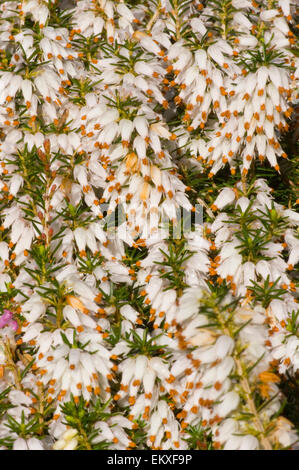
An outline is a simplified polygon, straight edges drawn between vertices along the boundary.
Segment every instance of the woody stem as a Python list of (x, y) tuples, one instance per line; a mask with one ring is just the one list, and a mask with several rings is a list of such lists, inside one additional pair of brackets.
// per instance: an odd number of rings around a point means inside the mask
[[(272, 450), (272, 446), (268, 438), (265, 437), (265, 430), (262, 422), (259, 416), (253, 399), (252, 398), (252, 394), (249, 382), (247, 378), (246, 373), (244, 373), (243, 367), (240, 359), (237, 355), (237, 353), (235, 349), (233, 356), (236, 366), (237, 372), (240, 378), (240, 384), (243, 390), (246, 400), (249, 409), (254, 418), (253, 418), (255, 425), (256, 429), (260, 434), (260, 439), (262, 446), (264, 450)], [(234, 338), (229, 328), (225, 324), (221, 316), (220, 310), (216, 308), (218, 319), (222, 327), (224, 333), (228, 336)]]

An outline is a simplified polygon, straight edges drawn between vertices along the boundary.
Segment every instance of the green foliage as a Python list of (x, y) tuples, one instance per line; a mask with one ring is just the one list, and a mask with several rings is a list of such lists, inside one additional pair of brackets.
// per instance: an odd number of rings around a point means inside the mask
[(136, 331), (132, 330), (130, 333), (126, 333), (124, 338), (130, 349), (128, 356), (145, 355), (150, 358), (156, 356), (166, 359), (169, 358), (169, 353), (167, 353), (167, 346), (163, 345), (156, 344), (157, 339), (162, 336), (162, 334), (154, 336), (150, 335), (147, 329), (144, 328), (142, 338)]
[(39, 434), (41, 426), (38, 415), (34, 415), (33, 418), (29, 419), (26, 418), (23, 410), (22, 412), (20, 421), (16, 420), (14, 417), (7, 413), (7, 423), (4, 424), (10, 429), (11, 437), (7, 437), (3, 439), (0, 439), (0, 444), (11, 450), (13, 443), (15, 439), (13, 437), (15, 435), (22, 438), (29, 438), (33, 436), (35, 437)]
[(184, 271), (184, 264), (190, 257), (191, 259), (193, 253), (186, 247), (186, 241), (184, 238), (176, 239), (171, 238), (167, 245), (168, 253), (160, 249), (161, 252), (164, 256), (164, 260), (160, 262), (157, 261), (154, 263), (161, 266), (160, 273), (160, 277), (168, 280), (168, 287), (164, 290), (176, 289), (180, 292), (187, 286), (184, 280), (185, 276)]

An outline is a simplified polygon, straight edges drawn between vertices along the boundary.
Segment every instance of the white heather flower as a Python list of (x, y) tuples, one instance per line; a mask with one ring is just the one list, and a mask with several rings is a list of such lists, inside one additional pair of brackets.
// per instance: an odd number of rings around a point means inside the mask
[(278, 0), (278, 3), (283, 12), (284, 15), (288, 17), (290, 14), (290, 0)]
[(201, 300), (203, 296), (203, 292), (201, 289), (197, 288), (194, 288), (186, 290), (181, 299), (180, 303), (180, 307), (178, 313), (178, 321), (183, 321), (188, 318), (192, 316), (198, 312), (200, 300)]
[(240, 398), (238, 394), (237, 393), (232, 391), (232, 392), (227, 393), (223, 398), (220, 404), (216, 406), (216, 410), (217, 414), (222, 417), (226, 417), (231, 411), (236, 409), (239, 403)]
[(121, 307), (120, 312), (122, 316), (134, 323), (136, 322), (138, 316), (138, 312), (136, 312), (129, 304)]

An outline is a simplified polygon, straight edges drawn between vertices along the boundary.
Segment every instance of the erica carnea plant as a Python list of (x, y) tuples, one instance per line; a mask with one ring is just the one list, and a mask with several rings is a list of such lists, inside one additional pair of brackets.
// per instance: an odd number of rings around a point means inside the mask
[(0, 0), (0, 427), (1, 449), (64, 449), (75, 450), (126, 449), (261, 449), (268, 450), (292, 448), (297, 440), (298, 417), (289, 422), (287, 383), (295, 388), (299, 366), (298, 278), (299, 240), (296, 186), (298, 182), (298, 110), (299, 49), (297, 0), (129, 0), (81, 0), (67, 4), (54, 0)]

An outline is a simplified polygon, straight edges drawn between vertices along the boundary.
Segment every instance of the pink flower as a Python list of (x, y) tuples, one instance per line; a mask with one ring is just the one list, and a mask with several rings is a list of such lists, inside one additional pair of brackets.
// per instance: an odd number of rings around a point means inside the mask
[(5, 326), (9, 326), (15, 331), (17, 330), (18, 326), (17, 322), (13, 319), (13, 314), (10, 310), (4, 309), (4, 313), (3, 314), (0, 318), (0, 328), (4, 328)]

